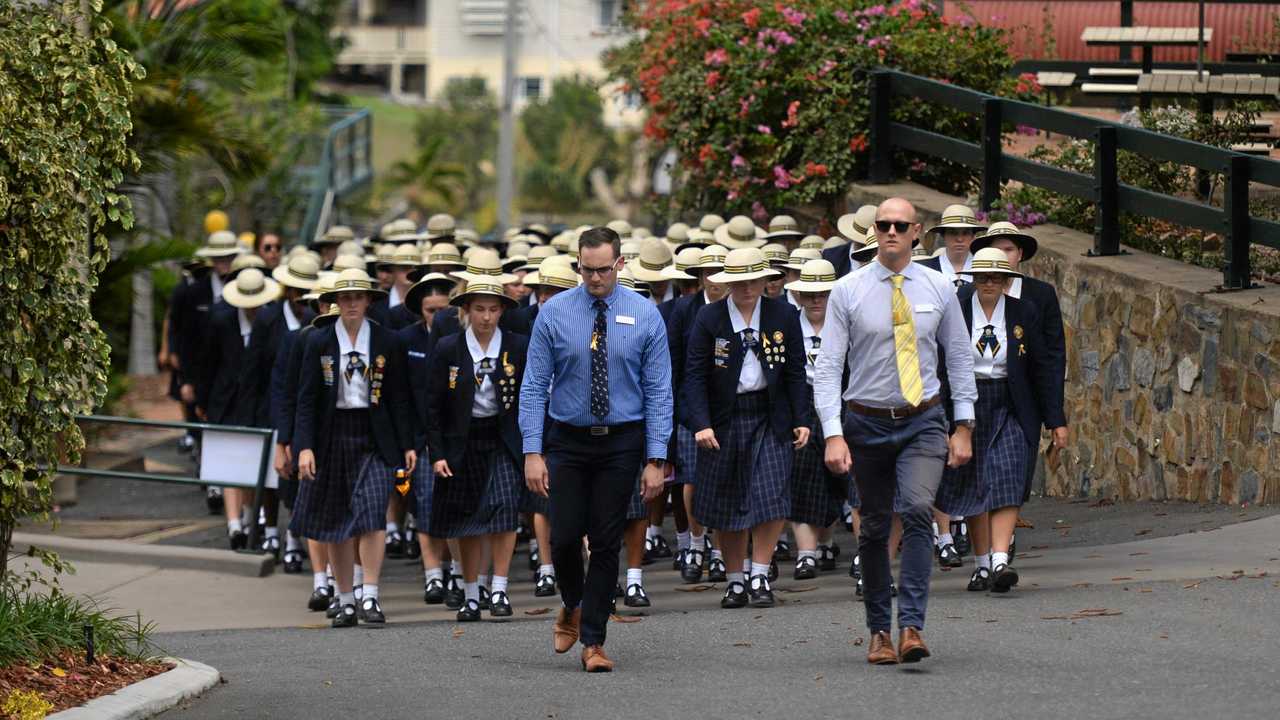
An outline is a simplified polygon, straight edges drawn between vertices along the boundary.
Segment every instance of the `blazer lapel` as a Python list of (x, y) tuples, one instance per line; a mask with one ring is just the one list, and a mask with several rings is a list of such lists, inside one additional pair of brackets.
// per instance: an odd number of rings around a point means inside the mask
[(729, 315), (728, 304), (731, 300), (727, 298), (721, 301), (719, 329), (716, 334), (717, 341), (724, 339), (729, 340), (729, 356), (727, 364), (727, 376), (732, 378), (732, 387), (736, 389), (737, 381), (741, 372), (746, 350), (742, 343), (741, 335), (734, 331), (732, 322)]

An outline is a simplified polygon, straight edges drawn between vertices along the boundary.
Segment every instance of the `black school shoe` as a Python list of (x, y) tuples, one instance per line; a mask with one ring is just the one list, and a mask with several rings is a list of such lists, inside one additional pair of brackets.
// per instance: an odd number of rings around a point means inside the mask
[(335, 612), (331, 625), (332, 628), (346, 628), (358, 626), (358, 614), (355, 606), (350, 604), (339, 607)]
[(479, 606), (481, 610), (488, 610), (490, 606), (490, 592), (488, 588), (484, 586), (479, 586)]
[(971, 550), (971, 543), (966, 520), (960, 520), (951, 522), (951, 529), (954, 540), (955, 548), (961, 557), (968, 555)]
[(862, 571), (861, 567), (860, 554), (855, 554), (851, 562), (849, 573), (849, 577), (860, 580), (862, 577)]
[(777, 580), (779, 576), (778, 560), (776, 558), (770, 562), (768, 570), (768, 580), (772, 582)]
[(479, 607), (477, 601), (472, 600), (465, 602), (463, 606), (457, 611), (456, 618), (456, 622), (475, 622), (481, 620), (481, 612)]
[(733, 582), (728, 585), (720, 603), (721, 609), (734, 609), (746, 607), (749, 600), (745, 586), (739, 582)]
[(459, 610), (463, 605), (465, 601), (465, 592), (460, 581), (461, 576), (451, 575), (447, 581), (444, 599), (445, 606), (451, 610)]
[(325, 611), (329, 606), (333, 598), (332, 590), (327, 586), (314, 589), (308, 601), (307, 606), (310, 611), (315, 612)]
[(937, 549), (937, 555), (940, 567), (946, 569), (963, 567), (963, 561), (954, 544), (947, 544)]
[(977, 567), (973, 572), (967, 586), (967, 590), (973, 592), (984, 592), (990, 589), (991, 574), (989, 569), (981, 567)]
[(683, 582), (692, 584), (700, 582), (703, 574), (703, 552), (691, 549), (684, 552), (684, 563), (680, 570)]
[(206, 489), (206, 505), (210, 515), (221, 515), (224, 511), (224, 501), (222, 487), (215, 487), (211, 486)]
[[(330, 598), (329, 603), (325, 611), (326, 618), (333, 620), (338, 617), (343, 607), (335, 593), (333, 593)], [(355, 607), (353, 604), (349, 607)]]
[(773, 561), (786, 560), (792, 560), (792, 548), (789, 540), (779, 539), (776, 544), (773, 556)]
[(275, 536), (264, 538), (260, 547), (263, 553), (273, 555), (278, 561), (281, 554), (281, 544), (279, 536)]
[(425, 604), (432, 605), (442, 604), (445, 600), (446, 593), (443, 580), (439, 578), (433, 578), (426, 582), (424, 587), (423, 600)]
[(248, 535), (242, 530), (236, 530), (229, 535), (229, 540), (230, 550), (237, 551), (246, 549), (248, 545)]
[(818, 550), (817, 563), (817, 567), (820, 571), (827, 572), (835, 570), (838, 556), (840, 551), (838, 546), (833, 546), (819, 545)]
[(673, 555), (669, 545), (660, 534), (651, 538), (646, 538), (646, 559), (651, 562), (658, 559), (669, 558)]
[(540, 566), (540, 550), (537, 548), (532, 548), (529, 553), (528, 558), (528, 569), (532, 572), (537, 572)]
[(543, 575), (538, 578), (534, 593), (535, 597), (549, 597), (557, 595), (558, 592), (556, 578), (554, 575)]
[(287, 574), (297, 574), (302, 572), (304, 556), (299, 549), (285, 551), (283, 558), (283, 571)]
[(624, 603), (627, 607), (640, 608), (646, 608), (651, 606), (651, 602), (644, 589), (641, 585), (633, 583), (628, 585), (624, 598)]
[(767, 608), (775, 606), (775, 600), (767, 576), (757, 575), (751, 578), (749, 591), (750, 601), (750, 606), (758, 608)]
[(359, 620), (368, 624), (382, 625), (386, 623), (386, 619), (384, 614), (381, 609), (380, 604), (376, 598), (364, 598), (360, 604), (358, 612)]
[(405, 539), (399, 530), (386, 534), (385, 543), (385, 554), (387, 558), (397, 559), (401, 559), (405, 557)]
[(708, 581), (714, 583), (727, 582), (727, 567), (721, 558), (712, 557), (708, 564), (707, 575)]
[(794, 580), (807, 580), (817, 578), (818, 565), (817, 561), (811, 557), (803, 557), (796, 561), (793, 576)]
[(511, 604), (505, 591), (495, 591), (490, 595), (489, 602), (489, 608), (490, 616), (496, 618), (503, 618), (512, 616), (513, 612)]
[(1010, 564), (1000, 564), (993, 569), (990, 591), (994, 593), (1007, 593), (1010, 589), (1018, 584), (1019, 578), (1017, 571)]
[(673, 570), (681, 571), (684, 567), (686, 555), (690, 551), (687, 549), (680, 549), (673, 554), (672, 565)]

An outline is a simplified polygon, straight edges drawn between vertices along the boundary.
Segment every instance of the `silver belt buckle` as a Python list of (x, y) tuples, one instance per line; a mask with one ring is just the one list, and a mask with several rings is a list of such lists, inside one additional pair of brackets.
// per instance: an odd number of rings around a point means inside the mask
[(890, 408), (890, 415), (891, 419), (895, 420), (904, 419), (906, 416), (900, 417), (897, 414), (897, 408)]
[(594, 437), (605, 436), (609, 434), (609, 426), (591, 426), (589, 430), (590, 435)]

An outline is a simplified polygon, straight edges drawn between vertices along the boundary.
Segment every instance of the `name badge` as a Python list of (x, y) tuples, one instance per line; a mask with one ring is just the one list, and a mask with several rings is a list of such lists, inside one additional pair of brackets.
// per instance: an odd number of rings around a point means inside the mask
[(418, 358), (425, 358), (427, 353), (422, 352), (414, 351), (410, 350), (407, 354), (411, 357)]
[(616, 322), (620, 324), (629, 325), (635, 325), (635, 318), (630, 316), (620, 315), (616, 315)]
[(927, 303), (922, 304), (916, 304), (914, 308), (915, 312), (924, 313), (929, 313), (934, 312), (938, 309), (935, 305)]

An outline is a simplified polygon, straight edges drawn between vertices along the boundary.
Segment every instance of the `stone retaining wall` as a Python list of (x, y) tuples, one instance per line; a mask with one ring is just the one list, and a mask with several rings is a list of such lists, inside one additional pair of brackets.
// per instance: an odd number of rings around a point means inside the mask
[[(1068, 450), (1045, 457), (1035, 488), (1047, 495), (1233, 503), (1280, 502), (1280, 286), (1232, 293), (1214, 293), (1222, 274), (1145, 253), (1103, 258), (1086, 257), (1092, 237), (1050, 224), (1032, 229), (1041, 250), (1023, 270), (1057, 287), (1066, 329), (1068, 360), (1065, 404), (1072, 434)], [(893, 196), (903, 196), (915, 203), (926, 223), (937, 218), (944, 205), (963, 201), (907, 182), (888, 186), (855, 186), (850, 193), (851, 207)]]

